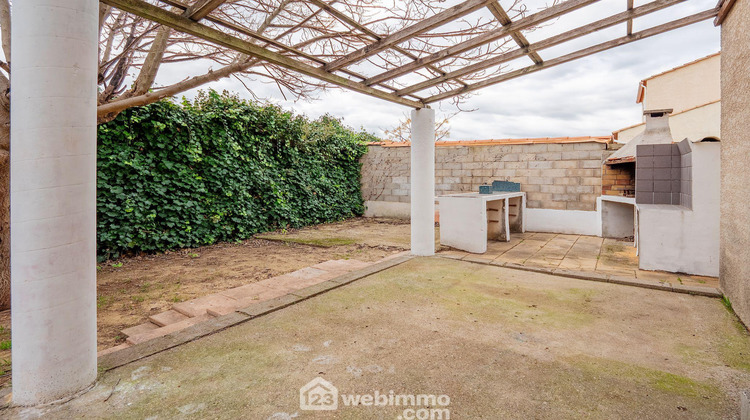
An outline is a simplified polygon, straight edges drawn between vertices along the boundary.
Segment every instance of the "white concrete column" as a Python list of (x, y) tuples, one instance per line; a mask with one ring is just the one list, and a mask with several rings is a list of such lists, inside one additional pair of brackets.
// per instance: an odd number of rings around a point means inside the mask
[(424, 108), (411, 111), (412, 124), (411, 129), (411, 176), (410, 180), (411, 194), (411, 254), (419, 256), (430, 256), (435, 254), (435, 235), (434, 230), (435, 204), (435, 113), (433, 109)]
[(97, 374), (96, 345), (96, 99), (98, 24), (98, 0), (22, 0), (12, 2), (12, 23), (11, 202), (12, 360), (13, 401), (19, 405), (35, 405), (65, 398), (85, 389), (95, 381)]

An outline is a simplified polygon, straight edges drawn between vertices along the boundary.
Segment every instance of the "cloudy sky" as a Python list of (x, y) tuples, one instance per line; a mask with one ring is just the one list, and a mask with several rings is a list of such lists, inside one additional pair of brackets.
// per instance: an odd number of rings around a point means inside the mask
[[(608, 135), (615, 130), (641, 121), (641, 106), (635, 103), (638, 82), (649, 76), (719, 51), (720, 47), (720, 32), (710, 20), (643, 40), (499, 84), (480, 91), (465, 101), (460, 108), (472, 111), (460, 113), (450, 120), (450, 140), (593, 135)], [(327, 113), (343, 118), (346, 124), (356, 128), (363, 127), (379, 136), (387, 129), (394, 127), (408, 114), (410, 109), (356, 93), (335, 89), (323, 92), (313, 101), (287, 102), (274, 85), (255, 81), (246, 84), (258, 96), (289, 109), (314, 117)], [(603, 0), (526, 35), (531, 42), (624, 10), (626, 0)], [(678, 6), (659, 12), (636, 21), (635, 32), (714, 7), (717, 0), (689, 0)], [(554, 47), (539, 53), (546, 60), (626, 34), (623, 24), (577, 40), (566, 47)], [(187, 72), (200, 72), (202, 64), (197, 63), (190, 67), (183, 66), (163, 68), (156, 83), (169, 83), (183, 79)], [(204, 87), (235, 92), (244, 97), (252, 97), (243, 85), (234, 79), (225, 79)], [(432, 105), (440, 115), (454, 114), (456, 108), (449, 101)], [(530, 14), (544, 6), (540, 0), (526, 0)], [(511, 62), (510, 69), (530, 65), (531, 60)], [(636, 7), (647, 2), (636, 0)], [(191, 97), (196, 92), (188, 92), (186, 96)]]

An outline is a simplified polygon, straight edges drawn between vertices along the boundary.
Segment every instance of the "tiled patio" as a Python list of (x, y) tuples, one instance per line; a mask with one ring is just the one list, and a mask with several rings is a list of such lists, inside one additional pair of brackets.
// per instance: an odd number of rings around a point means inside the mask
[(531, 267), (554, 268), (586, 272), (592, 272), (636, 278), (642, 280), (695, 286), (718, 287), (718, 278), (710, 277), (642, 270), (638, 269), (638, 257), (633, 243), (591, 236), (528, 232), (521, 234), (511, 234), (511, 242), (492, 241), (488, 243), (488, 251), (483, 254), (474, 254), (452, 249), (444, 250), (440, 254), (469, 261), (513, 263)]

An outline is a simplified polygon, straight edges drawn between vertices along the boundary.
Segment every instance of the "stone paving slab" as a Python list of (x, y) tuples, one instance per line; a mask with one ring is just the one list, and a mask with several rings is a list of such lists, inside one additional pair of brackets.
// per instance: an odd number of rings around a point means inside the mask
[(659, 283), (666, 282), (675, 285), (702, 287), (715, 289), (719, 286), (717, 278), (656, 271), (647, 271), (638, 269), (638, 258), (632, 242), (625, 242), (613, 239), (590, 236), (527, 232), (523, 234), (513, 234), (510, 242), (489, 240), (487, 250), (484, 254), (473, 254), (454, 249), (443, 250), (438, 254), (448, 258), (483, 263), (490, 261), (495, 265), (513, 264), (533, 268), (554, 270), (558, 269), (589, 273), (592, 277), (603, 276), (617, 276)]
[(182, 321), (152, 330), (148, 332), (133, 336), (127, 338), (127, 343), (133, 345), (145, 342), (154, 338), (163, 336), (173, 332), (181, 330), (188, 327), (210, 319), (213, 317), (207, 313), (199, 316), (192, 317)]
[(157, 314), (150, 316), (149, 319), (152, 323), (162, 327), (167, 325), (176, 323), (184, 320), (189, 317), (172, 309), (167, 311)]
[[(220, 294), (238, 301), (250, 299), (262, 300), (274, 298), (285, 292), (286, 290), (272, 287), (270, 286), (274, 283), (270, 281), (264, 284), (259, 283), (253, 283), (226, 290), (218, 293)], [(273, 280), (274, 278), (267, 280)]]
[[(637, 279), (633, 277), (623, 276), (601, 272), (580, 271), (519, 264), (510, 262), (500, 262), (496, 260), (489, 262), (485, 259), (476, 258), (472, 260), (464, 259), (461, 261), (471, 262), (479, 264), (496, 266), (537, 273), (554, 275), (563, 277), (611, 283), (630, 286), (672, 292), (716, 298), (721, 298), (723, 295), (720, 290), (714, 287), (706, 286), (680, 285), (674, 285), (668, 282), (657, 282)], [(439, 257), (447, 259), (454, 259), (449, 256), (438, 255)]]
[(220, 294), (213, 294), (176, 304), (173, 307), (174, 310), (183, 314), (189, 317), (197, 317), (206, 314), (208, 309), (215, 307), (224, 307), (233, 304), (237, 300)]
[(144, 323), (128, 328), (124, 329), (121, 331), (124, 335), (128, 337), (142, 334), (147, 333), (155, 329), (159, 328), (159, 326), (149, 322)]
[(311, 267), (315, 268), (328, 271), (351, 271), (355, 269), (363, 268), (369, 265), (368, 263), (357, 260), (352, 259), (348, 260), (331, 260), (320, 263)]
[(297, 279), (303, 280), (307, 280), (319, 277), (324, 274), (326, 274), (327, 270), (312, 266), (308, 267), (283, 275), (285, 276)]
[(109, 354), (112, 353), (131, 347), (131, 344), (127, 343), (122, 343), (122, 344), (100, 351), (97, 353), (97, 357), (100, 358)]

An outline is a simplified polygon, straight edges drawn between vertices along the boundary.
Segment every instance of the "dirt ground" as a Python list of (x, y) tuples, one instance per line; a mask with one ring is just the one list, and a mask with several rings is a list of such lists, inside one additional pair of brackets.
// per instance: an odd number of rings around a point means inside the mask
[(685, 419), (739, 418), (739, 391), (750, 387), (750, 336), (718, 299), (566, 278), (436, 257), (417, 258), (295, 305), (102, 374), (93, 390), (66, 404), (42, 409), (15, 409), (4, 413), (10, 418), (136, 418), (371, 419), (398, 418), (409, 406), (346, 404), (340, 397), (338, 409), (331, 411), (301, 411), (300, 388), (320, 376), (338, 388), (339, 395), (407, 394), (446, 395), (440, 408), (450, 409), (450, 419), (565, 419), (598, 418)]
[[(395, 220), (379, 220), (359, 218), (337, 223), (325, 224), (284, 232), (293, 235), (320, 230), (330, 231), (343, 230), (377, 232), (381, 235), (400, 237), (405, 233), (407, 239), (405, 249), (402, 241), (390, 241), (384, 245), (376, 241), (362, 241), (355, 239), (335, 240), (336, 236), (324, 235), (333, 239), (326, 242), (312, 242), (255, 239), (234, 243), (222, 243), (204, 247), (121, 259), (99, 264), (97, 278), (97, 299), (98, 351), (121, 344), (125, 339), (120, 330), (148, 321), (148, 316), (167, 310), (175, 303), (273, 277), (333, 259), (354, 259), (371, 262), (408, 248), (409, 224)], [(3, 348), (10, 345), (10, 311), (0, 312), (0, 387), (9, 384), (11, 351)]]

